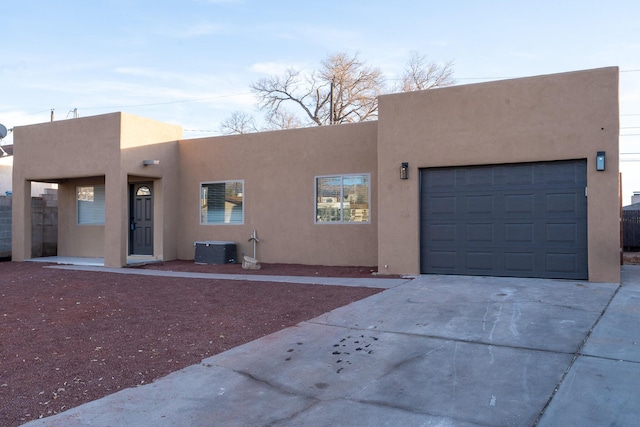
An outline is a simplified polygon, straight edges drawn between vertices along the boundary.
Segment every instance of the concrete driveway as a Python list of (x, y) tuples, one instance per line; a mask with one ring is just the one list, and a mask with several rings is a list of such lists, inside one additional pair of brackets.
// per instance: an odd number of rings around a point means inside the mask
[(556, 280), (424, 275), (400, 284), (378, 294), (213, 357), (144, 386), (123, 391), (45, 419), (29, 422), (27, 426), (457, 426), (640, 426), (640, 266), (624, 266), (622, 285)]

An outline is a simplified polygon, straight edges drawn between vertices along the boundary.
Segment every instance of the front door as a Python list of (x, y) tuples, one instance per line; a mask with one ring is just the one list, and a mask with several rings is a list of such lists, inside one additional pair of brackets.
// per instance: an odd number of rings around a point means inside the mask
[(139, 183), (131, 185), (130, 222), (130, 254), (135, 255), (153, 255), (153, 204), (152, 183)]

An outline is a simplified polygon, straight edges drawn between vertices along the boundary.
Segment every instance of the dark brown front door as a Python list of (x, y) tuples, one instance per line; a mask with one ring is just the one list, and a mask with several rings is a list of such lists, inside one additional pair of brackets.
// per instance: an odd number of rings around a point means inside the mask
[(140, 183), (131, 185), (130, 230), (130, 253), (136, 255), (153, 255), (153, 204), (152, 183)]

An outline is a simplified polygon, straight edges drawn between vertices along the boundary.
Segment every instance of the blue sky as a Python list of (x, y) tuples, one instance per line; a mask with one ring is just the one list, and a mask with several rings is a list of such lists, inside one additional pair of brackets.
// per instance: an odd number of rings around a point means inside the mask
[[(8, 127), (48, 121), (53, 108), (57, 121), (72, 117), (75, 108), (81, 117), (117, 111), (122, 111), (183, 126), (185, 138), (218, 135), (219, 123), (236, 110), (257, 114), (249, 87), (252, 82), (291, 67), (312, 71), (329, 54), (340, 52), (357, 53), (361, 59), (382, 69), (390, 82), (400, 74), (411, 51), (419, 51), (435, 62), (453, 60), (457, 84), (462, 84), (610, 66), (620, 66), (621, 153), (640, 153), (640, 1), (541, 0), (529, 1), (331, 0), (316, 2), (264, 0), (25, 0), (6, 2), (0, 9), (0, 123)], [(632, 191), (640, 191), (640, 160), (640, 154), (621, 154), (625, 205)], [(12, 143), (11, 134), (2, 143)]]

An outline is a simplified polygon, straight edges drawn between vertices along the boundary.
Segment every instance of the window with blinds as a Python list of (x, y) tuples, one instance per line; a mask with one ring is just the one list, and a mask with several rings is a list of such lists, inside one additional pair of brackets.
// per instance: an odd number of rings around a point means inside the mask
[(201, 210), (200, 219), (201, 224), (244, 224), (243, 193), (244, 181), (227, 181), (225, 182), (213, 182), (201, 184), (200, 209)]
[(85, 187), (76, 187), (77, 213), (77, 223), (83, 225), (103, 225), (105, 222), (105, 186), (85, 186)]

